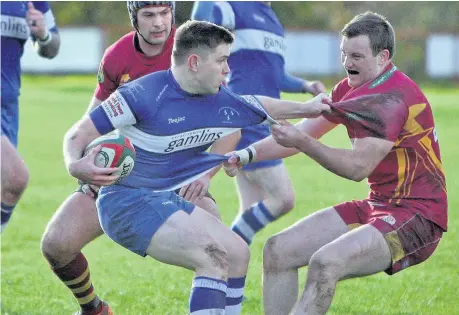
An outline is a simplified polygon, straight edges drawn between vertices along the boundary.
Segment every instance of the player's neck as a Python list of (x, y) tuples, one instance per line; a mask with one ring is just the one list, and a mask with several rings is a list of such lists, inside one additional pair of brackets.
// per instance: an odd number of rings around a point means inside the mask
[(182, 90), (186, 91), (187, 93), (194, 94), (203, 94), (203, 92), (196, 80), (189, 75), (188, 70), (183, 67), (174, 65), (172, 65), (171, 70), (174, 78)]
[(140, 48), (141, 52), (148, 57), (159, 55), (163, 50), (165, 43), (156, 45), (153, 45), (146, 43), (144, 39), (139, 36), (136, 36), (137, 40), (136, 41), (138, 44), (138, 48)]

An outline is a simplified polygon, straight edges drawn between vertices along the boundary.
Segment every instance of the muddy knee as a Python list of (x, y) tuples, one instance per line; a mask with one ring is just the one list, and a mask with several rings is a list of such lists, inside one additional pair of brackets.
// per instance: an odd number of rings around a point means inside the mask
[(282, 269), (283, 254), (282, 250), (283, 246), (280, 243), (280, 237), (275, 235), (269, 238), (266, 243), (263, 250), (263, 267), (266, 272), (274, 272), (278, 271)]

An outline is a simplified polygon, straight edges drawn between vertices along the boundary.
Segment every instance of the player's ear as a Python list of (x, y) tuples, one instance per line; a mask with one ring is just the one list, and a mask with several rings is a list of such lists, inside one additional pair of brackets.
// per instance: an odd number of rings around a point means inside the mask
[(379, 60), (381, 64), (385, 63), (386, 62), (390, 59), (390, 54), (388, 50), (387, 49), (383, 49), (379, 54)]
[(200, 57), (196, 54), (191, 54), (188, 58), (188, 65), (192, 72), (197, 72), (199, 64), (199, 61)]

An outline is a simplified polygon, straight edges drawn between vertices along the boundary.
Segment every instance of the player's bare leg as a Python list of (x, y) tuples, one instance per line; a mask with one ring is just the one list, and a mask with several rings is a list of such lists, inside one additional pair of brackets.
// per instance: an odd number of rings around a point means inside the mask
[(29, 180), (29, 173), (27, 167), (15, 148), (6, 136), (2, 135), (1, 138), (1, 232), (5, 228), (17, 203), (25, 190)]
[[(175, 212), (160, 228), (153, 237), (146, 253), (159, 261), (179, 266), (195, 271), (196, 276), (193, 282), (193, 289), (190, 301), (191, 308), (205, 300), (210, 301), (218, 300), (217, 294), (220, 298), (227, 296), (226, 314), (240, 314), (240, 307), (250, 255), (247, 244), (224, 225), (219, 220), (202, 209), (196, 207), (190, 216), (182, 211)], [(215, 306), (215, 313), (211, 313), (212, 304), (208, 309), (203, 310), (203, 314), (222, 314), (220, 305), (220, 312)], [(231, 281), (239, 287), (233, 287), (232, 295), (226, 295), (226, 287), (230, 288)], [(229, 301), (239, 300), (236, 305)]]
[(392, 259), (389, 247), (382, 233), (371, 225), (364, 225), (343, 235), (337, 239), (319, 249), (311, 258), (310, 261), (305, 289), (293, 313), (295, 315), (322, 315), (326, 313), (332, 301), (334, 295), (337, 282), (343, 279), (371, 275), (385, 270), (391, 266)]
[(49, 263), (53, 271), (66, 286), (72, 291), (81, 307), (81, 314), (105, 314), (100, 311), (110, 312), (108, 306), (103, 303), (96, 294), (91, 281), (88, 263), (85, 257), (81, 251), (84, 246), (99, 236), (103, 234), (98, 218), (95, 202), (93, 198), (80, 192), (75, 192), (65, 200), (49, 222), (42, 239), (41, 245), (42, 253)]
[(308, 265), (314, 253), (323, 246), (334, 240), (349, 231), (348, 227), (333, 208), (328, 208), (315, 213), (307, 217), (288, 228), (273, 236), (266, 242), (263, 255), (263, 292), (264, 310), (266, 315), (278, 315), (289, 314), (297, 301), (298, 291), (298, 268)]
[(194, 204), (200, 208), (206, 211), (216, 218), (220, 221), (221, 221), (221, 217), (219, 211), (218, 212), (218, 207), (216, 203), (212, 198), (206, 196), (201, 199), (199, 199), (199, 198), (195, 200)]
[(295, 197), (293, 188), (285, 165), (281, 164), (273, 167), (261, 168), (251, 171), (240, 171), (236, 178), (240, 203), (239, 215), (232, 224), (232, 229), (239, 235), (249, 244), (251, 243), (253, 236), (265, 226), (288, 212), (294, 207)]

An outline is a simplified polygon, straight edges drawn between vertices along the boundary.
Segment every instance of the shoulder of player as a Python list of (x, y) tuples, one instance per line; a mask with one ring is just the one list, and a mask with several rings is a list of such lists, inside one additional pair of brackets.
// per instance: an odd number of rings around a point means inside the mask
[(134, 31), (128, 33), (122, 37), (114, 43), (107, 48), (104, 55), (104, 59), (119, 58), (120, 53), (121, 54), (125, 54), (127, 50), (132, 49), (133, 45), (133, 40), (135, 33)]

